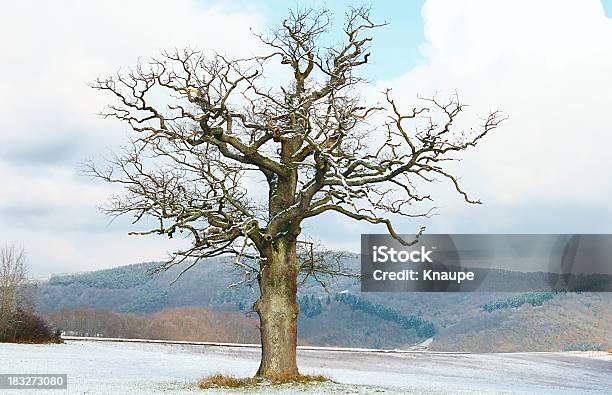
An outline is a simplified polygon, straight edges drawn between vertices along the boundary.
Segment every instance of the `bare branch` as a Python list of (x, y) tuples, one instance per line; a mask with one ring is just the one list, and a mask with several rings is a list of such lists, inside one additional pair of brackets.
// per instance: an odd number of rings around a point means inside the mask
[[(104, 211), (110, 215), (132, 215), (136, 224), (152, 218), (156, 225), (130, 234), (174, 236), (178, 232), (193, 241), (189, 248), (175, 252), (159, 271), (183, 263), (189, 268), (208, 257), (231, 253), (240, 256), (236, 262), (244, 271), (244, 279), (236, 284), (251, 285), (273, 254), (272, 244), (287, 240), (297, 241), (303, 221), (329, 210), (360, 221), (383, 225), (392, 236), (408, 245), (414, 241), (402, 240), (392, 223), (393, 217), (424, 218), (434, 214), (433, 198), (424, 188), (439, 177), (447, 182), (467, 203), (478, 204), (461, 186), (459, 177), (451, 173), (446, 163), (460, 159), (460, 153), (475, 146), (506, 119), (499, 111), (490, 112), (480, 127), (463, 131), (455, 126), (466, 108), (455, 93), (446, 100), (422, 98), (406, 111), (388, 89), (381, 96), (382, 103), (372, 104), (358, 95), (364, 83), (357, 71), (368, 62), (372, 30), (385, 25), (372, 22), (368, 7), (349, 9), (343, 29), (344, 41), (330, 46), (324, 35), (331, 27), (329, 10), (302, 9), (293, 10), (277, 29), (257, 36), (270, 51), (247, 59), (232, 59), (191, 49), (170, 51), (117, 75), (96, 80), (92, 87), (111, 94), (115, 101), (101, 115), (126, 123), (135, 132), (131, 147), (111, 160), (107, 169), (88, 163), (85, 173), (125, 187), (125, 195), (112, 197)], [(275, 62), (289, 71), (292, 80), (277, 87), (268, 83)], [(267, 197), (258, 197), (252, 185), (267, 185)], [(248, 256), (256, 262), (252, 267), (240, 258)]]

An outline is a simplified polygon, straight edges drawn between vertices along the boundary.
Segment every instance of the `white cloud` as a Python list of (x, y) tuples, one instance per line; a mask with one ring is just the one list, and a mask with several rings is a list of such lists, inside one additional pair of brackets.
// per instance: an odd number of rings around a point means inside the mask
[(500, 107), (509, 117), (500, 130), (489, 138), (460, 165), (466, 187), (491, 204), (518, 205), (533, 202), (547, 202), (606, 206), (612, 197), (612, 180), (606, 173), (612, 166), (612, 157), (609, 153), (612, 137), (609, 115), (612, 99), (612, 20), (606, 17), (599, 0), (501, 1), (479, 0), (454, 1), (428, 0), (422, 9), (427, 43), (422, 47), (427, 60), (398, 79), (385, 83), (395, 87), (395, 95), (408, 102), (416, 91), (426, 95), (436, 91), (443, 95), (457, 90), (464, 101), (471, 105), (468, 112), (483, 115), (490, 110)]
[(127, 232), (115, 230), (110, 227), (100, 227), (99, 231), (92, 232), (80, 230), (52, 232), (47, 229), (27, 228), (12, 228), (10, 232), (0, 231), (0, 237), (12, 237), (8, 240), (20, 240), (25, 247), (31, 274), (36, 277), (59, 273), (64, 273), (80, 271), (88, 271), (142, 262), (156, 262), (166, 258), (169, 253), (186, 245), (186, 239), (177, 239), (170, 240), (166, 237), (157, 236), (151, 237), (125, 236)]
[(114, 1), (95, 2), (66, 1), (48, 2), (22, 1), (6, 3), (3, 10), (4, 20), (0, 28), (0, 35), (5, 38), (0, 43), (3, 59), (0, 83), (3, 88), (0, 103), (8, 118), (3, 120), (3, 140), (8, 143), (0, 151), (4, 155), (8, 155), (7, 148), (32, 151), (34, 147), (45, 146), (59, 141), (63, 144), (80, 144), (84, 141), (98, 143), (110, 140), (111, 144), (118, 140), (118, 133), (109, 133), (110, 125), (95, 116), (109, 99), (87, 86), (95, 77), (114, 72), (120, 67), (130, 67), (139, 59), (154, 55), (165, 49), (188, 46), (206, 49), (221, 48), (232, 54), (247, 54), (253, 46), (249, 29), (260, 24), (259, 16), (238, 13), (227, 14), (218, 8), (204, 6), (196, 0), (162, 1)]
[(162, 0), (84, 2), (64, 0), (51, 2), (15, 1), (2, 4), (3, 21), (0, 25), (0, 55), (0, 106), (2, 113), (0, 156), (0, 178), (4, 182), (0, 192), (0, 242), (9, 241), (24, 245), (28, 251), (32, 265), (37, 273), (89, 269), (165, 257), (172, 244), (152, 238), (147, 240), (127, 236), (124, 225), (108, 225), (109, 220), (96, 211), (96, 205), (104, 202), (110, 190), (106, 185), (94, 184), (77, 174), (78, 163), (91, 156), (107, 154), (108, 148), (115, 148), (126, 140), (121, 125), (100, 119), (97, 115), (109, 99), (86, 85), (95, 78), (135, 64), (138, 59), (158, 54), (161, 50), (189, 46), (205, 49), (222, 49), (231, 55), (246, 56), (256, 47), (250, 29), (259, 27), (262, 22), (260, 15), (238, 11), (231, 11), (195, 0), (166, 1)]

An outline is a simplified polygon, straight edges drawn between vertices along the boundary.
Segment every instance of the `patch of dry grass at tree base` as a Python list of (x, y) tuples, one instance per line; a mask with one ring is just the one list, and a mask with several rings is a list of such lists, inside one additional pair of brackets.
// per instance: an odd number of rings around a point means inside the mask
[(320, 375), (296, 375), (279, 377), (272, 379), (267, 379), (258, 377), (238, 378), (231, 376), (219, 374), (215, 374), (201, 380), (198, 384), (199, 388), (203, 389), (226, 388), (245, 388), (268, 384), (275, 385), (294, 383), (302, 384), (327, 382), (331, 382), (330, 378)]

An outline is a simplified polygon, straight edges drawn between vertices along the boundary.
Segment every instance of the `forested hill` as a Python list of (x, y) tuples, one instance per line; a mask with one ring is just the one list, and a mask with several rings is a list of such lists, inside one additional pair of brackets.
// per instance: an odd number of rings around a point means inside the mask
[(39, 311), (46, 313), (64, 307), (70, 309), (85, 307), (100, 309), (110, 309), (117, 312), (130, 313), (147, 313), (156, 312), (169, 307), (194, 306), (211, 307), (220, 310), (244, 310), (251, 306), (255, 298), (248, 287), (243, 286), (228, 288), (229, 284), (240, 280), (240, 273), (228, 259), (217, 258), (209, 260), (193, 267), (171, 286), (171, 284), (182, 268), (173, 268), (167, 271), (150, 275), (150, 270), (156, 267), (158, 263), (142, 263), (79, 274), (53, 276), (46, 282), (39, 284), (38, 297)]
[[(596, 348), (609, 347), (612, 336), (612, 293), (553, 293), (549, 292), (507, 293), (360, 293), (358, 279), (338, 278), (330, 282), (327, 291), (314, 282), (308, 282), (302, 287), (298, 298), (301, 309), (299, 328), (300, 341), (305, 344), (386, 348), (405, 348), (433, 337), (432, 349), (444, 350), (483, 351), (524, 351)], [(243, 322), (230, 315), (237, 313), (248, 315), (257, 296), (248, 286), (227, 287), (241, 279), (241, 272), (228, 259), (216, 258), (199, 264), (183, 275), (174, 285), (169, 286), (179, 273), (180, 267), (154, 275), (147, 274), (156, 264), (144, 263), (79, 274), (54, 276), (38, 285), (38, 309), (46, 314), (63, 309), (111, 310), (129, 317), (188, 306), (208, 308), (212, 312), (228, 312), (228, 322)], [(353, 254), (344, 264), (358, 271), (359, 257)]]

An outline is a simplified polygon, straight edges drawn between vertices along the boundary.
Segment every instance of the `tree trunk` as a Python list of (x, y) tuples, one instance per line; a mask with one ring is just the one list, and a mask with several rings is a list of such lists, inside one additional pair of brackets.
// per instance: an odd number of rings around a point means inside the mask
[(296, 301), (298, 266), (296, 251), (296, 239), (288, 236), (272, 241), (269, 251), (266, 255), (267, 260), (261, 271), (259, 282), (261, 292), (261, 296), (254, 306), (260, 317), (260, 326), (262, 350), (261, 361), (257, 376), (273, 379), (279, 379), (291, 377), (298, 375), (296, 355), (297, 337), (297, 320), (299, 307)]

